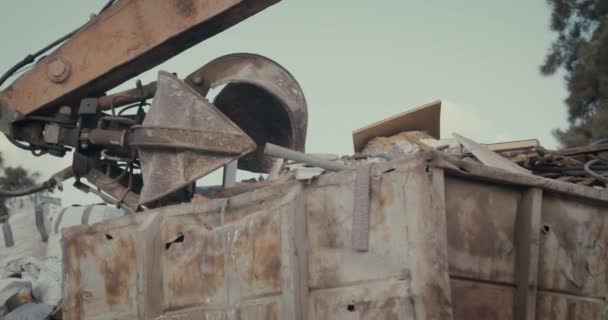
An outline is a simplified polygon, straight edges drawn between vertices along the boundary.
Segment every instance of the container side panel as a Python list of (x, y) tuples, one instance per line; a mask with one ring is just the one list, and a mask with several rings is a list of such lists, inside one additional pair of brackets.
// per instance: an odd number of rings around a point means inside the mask
[(449, 266), (451, 275), (467, 278), (504, 283), (514, 283), (515, 253), (514, 235), (517, 213), (522, 193), (517, 189), (481, 182), (465, 180), (447, 176), (445, 184)]
[[(423, 159), (415, 159), (393, 168), (373, 167), (370, 182), (369, 241), (369, 251), (356, 250), (352, 245), (355, 172), (345, 172), (325, 177), (307, 190), (307, 208), (309, 285), (312, 295), (320, 295), (318, 301), (310, 301), (309, 319), (451, 319), (450, 295), (447, 258), (447, 244), (442, 170), (429, 169)], [(362, 313), (348, 311), (344, 305), (336, 306), (331, 299), (315, 291), (326, 292), (332, 288), (345, 293), (369, 290), (367, 284), (383, 281), (402, 281), (407, 290), (404, 294), (392, 295), (386, 300), (366, 304), (365, 310), (371, 312), (369, 317), (357, 315)], [(402, 310), (391, 318), (390, 313), (382, 313), (385, 304), (393, 305), (394, 310)], [(400, 312), (413, 307), (414, 316)]]
[(407, 179), (408, 174), (373, 176), (371, 183), (371, 193), (369, 235), (369, 252), (358, 252), (351, 248), (352, 217), (354, 200), (353, 196), (354, 174), (342, 175), (342, 180), (335, 184), (311, 188), (308, 192), (307, 201), (309, 252), (309, 285), (312, 289), (336, 287), (359, 281), (386, 279), (392, 277), (404, 279), (409, 276), (406, 258), (407, 234), (404, 210), (405, 200), (401, 191), (402, 185)]
[[(190, 306), (231, 304), (244, 299), (281, 294), (282, 281), (281, 236), (280, 228), (281, 220), (280, 211), (275, 208), (268, 208), (268, 211), (255, 213), (237, 221), (210, 229), (201, 224), (197, 224), (195, 215), (176, 216), (168, 218), (163, 228), (174, 230), (174, 234), (163, 232), (170, 235), (165, 241), (165, 250), (162, 258), (164, 274), (163, 284), (166, 300), (166, 310), (173, 310)], [(230, 214), (228, 207), (225, 214)]]
[(548, 194), (544, 196), (542, 207), (539, 284), (539, 289), (547, 289), (589, 297), (606, 297), (608, 293), (607, 283), (608, 263), (608, 207), (600, 204), (583, 201), (578, 198), (568, 197), (562, 195)]
[(137, 317), (137, 278), (134, 230), (127, 228), (123, 228), (104, 233), (100, 233), (84, 236), (79, 239), (79, 262), (81, 270), (80, 289), (80, 297), (82, 313), (82, 319), (132, 319)]

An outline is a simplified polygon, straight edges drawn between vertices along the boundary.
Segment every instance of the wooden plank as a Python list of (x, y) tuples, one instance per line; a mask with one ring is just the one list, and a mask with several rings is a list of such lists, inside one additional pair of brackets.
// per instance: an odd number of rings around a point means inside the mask
[(539, 262), (540, 228), (541, 219), (542, 199), (543, 193), (541, 188), (531, 188), (525, 192), (520, 203), (516, 226), (516, 241), (517, 249), (516, 276), (515, 280), (517, 289), (515, 294), (514, 315), (514, 319), (530, 320), (534, 320), (536, 316), (537, 285)]
[(501, 152), (519, 150), (526, 150), (536, 148), (540, 146), (539, 140), (535, 139), (530, 139), (526, 140), (522, 140), (503, 142), (488, 144), (485, 145), (492, 151), (497, 152)]
[(480, 144), (472, 140), (458, 134), (454, 132), (453, 136), (469, 151), (479, 159), (483, 163), (487, 165), (505, 170), (510, 172), (517, 173), (529, 174), (531, 172), (523, 168), (496, 153), (492, 151), (486, 146)]
[(558, 151), (559, 154), (567, 156), (572, 156), (584, 154), (596, 153), (601, 152), (608, 151), (608, 144), (595, 144), (597, 145), (593, 145), (581, 147), (577, 147), (565, 149)]
[(370, 140), (376, 137), (388, 137), (406, 131), (422, 131), (438, 139), (440, 138), (440, 121), (441, 101), (437, 100), (419, 107), (399, 114), (356, 130), (353, 133), (353, 140), (355, 152), (360, 152)]

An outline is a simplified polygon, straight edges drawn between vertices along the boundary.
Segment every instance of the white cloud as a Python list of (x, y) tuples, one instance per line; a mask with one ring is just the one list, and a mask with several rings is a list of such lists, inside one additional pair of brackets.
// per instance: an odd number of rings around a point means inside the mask
[(442, 100), (442, 138), (451, 138), (453, 133), (457, 133), (479, 142), (486, 143), (498, 142), (503, 141), (516, 140), (512, 135), (505, 131), (501, 130), (501, 124), (495, 123), (495, 118), (485, 109), (471, 104), (455, 102), (447, 100)]

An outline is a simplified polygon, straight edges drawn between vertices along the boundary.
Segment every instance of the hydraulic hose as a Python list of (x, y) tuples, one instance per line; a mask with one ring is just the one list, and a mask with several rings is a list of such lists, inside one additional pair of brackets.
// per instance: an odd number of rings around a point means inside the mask
[(0, 190), (0, 197), (8, 198), (24, 196), (32, 194), (46, 190), (52, 189), (56, 187), (61, 190), (61, 182), (71, 178), (74, 176), (73, 170), (71, 166), (70, 166), (56, 173), (50, 178), (46, 181), (40, 184), (27, 188), (19, 190)]
[(47, 190), (53, 187), (53, 183), (49, 180), (41, 184), (28, 188), (20, 190), (0, 190), (0, 197), (8, 198), (24, 196), (36, 193), (42, 191)]

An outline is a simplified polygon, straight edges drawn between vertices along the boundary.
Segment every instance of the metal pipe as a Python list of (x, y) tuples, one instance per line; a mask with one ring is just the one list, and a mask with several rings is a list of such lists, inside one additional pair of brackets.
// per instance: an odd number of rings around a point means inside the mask
[(93, 144), (106, 146), (121, 147), (127, 147), (127, 130), (116, 130), (96, 129), (92, 129), (88, 134), (88, 140)]
[[(566, 172), (577, 171), (581, 172), (584, 170), (584, 166), (583, 165), (579, 166), (567, 166), (563, 167), (557, 166), (529, 166), (525, 167), (525, 168), (538, 173), (562, 172)], [(608, 166), (595, 163), (591, 165), (593, 170), (604, 171), (608, 170)]]
[(153, 98), (156, 92), (157, 83), (155, 81), (143, 86), (136, 88), (113, 94), (99, 98), (98, 107), (103, 110), (107, 110), (139, 102), (148, 99)]
[(325, 169), (331, 171), (339, 171), (353, 169), (353, 167), (337, 162), (324, 160), (307, 154), (289, 149), (269, 143), (266, 143), (264, 153), (267, 155), (280, 158), (284, 158), (290, 160), (307, 164), (308, 165)]
[(236, 184), (236, 177), (238, 166), (238, 160), (235, 160), (231, 162), (224, 166), (223, 173), (223, 182), (222, 184), (224, 188), (230, 188), (235, 186)]

